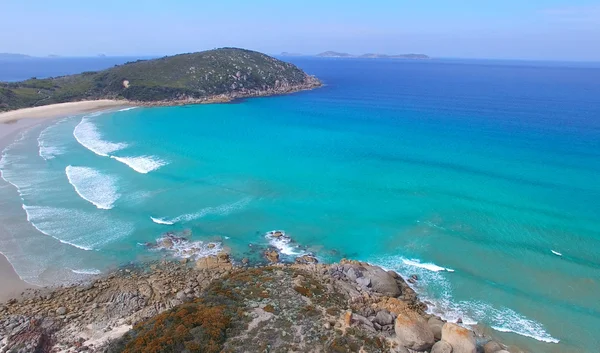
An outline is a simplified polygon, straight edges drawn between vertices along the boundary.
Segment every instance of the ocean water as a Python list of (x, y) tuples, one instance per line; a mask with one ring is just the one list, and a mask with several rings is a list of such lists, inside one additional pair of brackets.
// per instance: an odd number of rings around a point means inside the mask
[[(270, 244), (279, 247), (287, 259), (310, 251), (323, 261), (335, 261), (345, 257), (367, 261), (420, 278), (414, 289), (433, 304), (430, 310), (452, 320), (477, 323), (494, 336), (532, 352), (598, 352), (600, 320), (600, 138), (600, 67), (594, 65), (445, 60), (415, 61), (288, 58), (326, 83), (321, 89), (284, 96), (244, 100), (228, 104), (133, 109), (69, 117), (39, 125), (23, 133), (2, 152), (0, 190), (0, 248), (24, 280), (40, 284), (81, 279), (128, 262), (166, 256), (206, 255), (227, 246), (236, 258), (260, 256), (260, 251)], [(169, 252), (146, 247), (167, 232), (183, 232), (191, 238)], [(286, 231), (293, 241), (279, 243), (265, 235), (276, 228)]]

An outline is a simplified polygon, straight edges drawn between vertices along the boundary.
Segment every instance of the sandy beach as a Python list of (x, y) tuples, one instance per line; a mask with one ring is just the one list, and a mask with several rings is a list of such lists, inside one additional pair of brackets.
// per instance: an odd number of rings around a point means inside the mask
[(18, 110), (0, 113), (0, 123), (7, 123), (16, 121), (21, 119), (30, 118), (36, 119), (45, 118), (54, 118), (72, 114), (76, 114), (96, 111), (121, 106), (129, 105), (128, 101), (118, 100), (94, 100), (90, 101), (86, 101), (63, 103), (37, 107), (20, 109)]
[[(104, 110), (128, 105), (127, 101), (107, 100), (97, 100), (95, 101), (86, 101), (51, 105), (32, 108), (28, 108), (2, 113), (0, 113), (0, 152), (12, 142), (18, 133), (24, 130), (49, 120), (71, 115)], [(33, 288), (35, 287), (21, 280), (10, 263), (4, 255), (0, 254), (0, 303), (14, 297), (18, 297), (26, 288)], [(0, 230), (0, 237), (3, 236), (1, 228)]]

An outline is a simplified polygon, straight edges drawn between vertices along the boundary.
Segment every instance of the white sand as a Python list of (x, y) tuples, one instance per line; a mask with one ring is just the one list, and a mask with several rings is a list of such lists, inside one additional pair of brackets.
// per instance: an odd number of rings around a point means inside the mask
[(31, 118), (35, 119), (44, 118), (54, 118), (63, 116), (102, 110), (115, 107), (130, 105), (129, 102), (122, 100), (94, 100), (92, 101), (85, 101), (55, 104), (44, 106), (30, 108), (26, 108), (8, 112), (0, 113), (0, 123), (10, 123), (22, 119)]

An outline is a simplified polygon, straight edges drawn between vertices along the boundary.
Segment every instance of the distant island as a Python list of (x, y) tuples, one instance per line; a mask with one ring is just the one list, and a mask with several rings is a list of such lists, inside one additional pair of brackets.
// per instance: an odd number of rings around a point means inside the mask
[(105, 99), (114, 99), (125, 100), (141, 105), (170, 105), (215, 102), (224, 102), (239, 98), (282, 94), (319, 87), (322, 83), (316, 78), (309, 75), (294, 65), (254, 51), (235, 48), (222, 48), (195, 53), (183, 54), (148, 60), (140, 60), (116, 66), (106, 70), (46, 79), (30, 79), (22, 82), (0, 83), (0, 111), (5, 111), (68, 102)]
[(12, 59), (10, 60), (18, 59), (22, 59), (31, 58), (31, 56), (23, 54), (13, 53), (0, 53), (0, 59)]
[(342, 58), (375, 58), (398, 59), (429, 59), (430, 57), (424, 54), (405, 54), (391, 55), (374, 53), (370, 53), (359, 55), (355, 55), (347, 53), (341, 52), (329, 51), (325, 51), (327, 52), (320, 53), (315, 56), (319, 57)]
[(291, 52), (283, 52), (278, 55), (280, 56), (292, 56), (296, 57), (300, 56), (304, 56), (304, 54)]

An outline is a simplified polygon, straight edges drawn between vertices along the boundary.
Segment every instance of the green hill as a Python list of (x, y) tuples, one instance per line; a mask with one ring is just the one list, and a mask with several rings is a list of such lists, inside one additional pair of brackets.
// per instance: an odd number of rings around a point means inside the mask
[(158, 104), (169, 104), (194, 103), (213, 100), (227, 100), (237, 98), (282, 94), (321, 86), (320, 80), (308, 75), (296, 66), (257, 52), (234, 48), (223, 48), (195, 53), (171, 56), (150, 60), (140, 60), (97, 72), (85, 72), (81, 74), (45, 79), (34, 79), (13, 83), (0, 83), (0, 111), (58, 103), (94, 99), (125, 99), (138, 102), (154, 102)]

